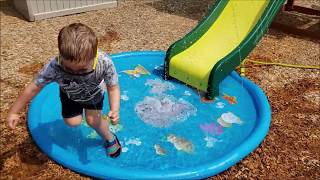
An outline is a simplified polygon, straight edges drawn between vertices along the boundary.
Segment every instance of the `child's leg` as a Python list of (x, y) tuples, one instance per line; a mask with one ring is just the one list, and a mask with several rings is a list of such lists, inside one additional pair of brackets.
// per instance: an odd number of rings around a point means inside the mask
[(113, 135), (110, 131), (109, 129), (109, 125), (107, 121), (103, 120), (102, 121), (101, 114), (101, 110), (95, 110), (85, 109), (86, 118), (88, 125), (89, 125), (97, 131), (97, 133), (99, 133), (102, 138), (108, 141), (112, 141), (113, 139)]
[(82, 120), (82, 115), (79, 115), (74, 117), (68, 118), (64, 118), (64, 122), (68, 125), (74, 127), (80, 125)]
[(101, 116), (101, 110), (94, 110), (86, 109), (85, 111), (86, 115), (87, 123), (96, 130), (97, 134), (98, 132), (102, 138), (106, 141), (104, 147), (105, 145), (106, 151), (107, 153), (110, 157), (115, 158), (119, 156), (121, 152), (121, 146), (116, 136), (111, 133), (109, 129), (109, 125), (107, 121), (102, 119)]

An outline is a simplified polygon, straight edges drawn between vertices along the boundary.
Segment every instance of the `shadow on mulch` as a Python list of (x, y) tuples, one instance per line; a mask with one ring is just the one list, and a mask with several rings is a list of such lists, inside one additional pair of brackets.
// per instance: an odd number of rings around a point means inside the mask
[(6, 14), (8, 16), (16, 17), (22, 20), (28, 21), (14, 8), (14, 6), (13, 1), (9, 0), (3, 0), (5, 1), (0, 1), (0, 12)]
[(31, 137), (28, 137), (25, 141), (16, 146), (9, 150), (5, 152), (0, 155), (0, 170), (2, 170), (4, 166), (4, 162), (8, 159), (17, 154), (18, 154), (19, 158), (22, 161), (20, 162), (26, 164), (31, 165), (37, 165), (35, 166), (31, 166), (33, 167), (32, 169), (36, 171), (39, 169), (43, 169), (42, 168), (41, 166), (45, 164), (48, 160), (47, 156), (42, 153), (35, 145), (32, 140)]
[(320, 42), (320, 16), (309, 15), (301, 13), (295, 12), (280, 11), (274, 20), (270, 27), (279, 31), (286, 33), (286, 34), (272, 34), (279, 39), (286, 37), (288, 33), (289, 34), (293, 35), (293, 36), (298, 38), (302, 38), (306, 40), (316, 42)]
[(30, 64), (28, 64), (19, 69), (18, 72), (31, 76), (33, 76), (37, 74), (42, 68), (44, 65), (44, 63), (38, 62), (33, 62)]
[(215, 0), (163, 0), (159, 1), (153, 2), (146, 4), (154, 8), (158, 11), (159, 11), (180, 16), (196, 20), (201, 20), (208, 10), (210, 8), (214, 5)]
[(105, 49), (110, 50), (112, 49), (112, 43), (115, 41), (119, 41), (120, 39), (119, 33), (115, 30), (114, 25), (111, 24), (108, 28), (105, 29), (104, 35), (99, 36), (98, 38), (99, 42), (99, 46), (101, 49)]
[[(306, 40), (315, 43), (320, 43), (320, 40), (317, 39), (309, 36), (304, 30), (296, 32), (287, 32), (289, 31), (285, 29), (282, 29), (282, 30), (277, 27), (275, 27), (272, 25), (271, 25), (269, 30), (268, 30), (266, 34), (267, 34), (272, 38), (279, 40), (289, 37), (293, 37), (294, 38)], [(289, 29), (293, 28), (293, 26), (291, 26), (287, 25)]]

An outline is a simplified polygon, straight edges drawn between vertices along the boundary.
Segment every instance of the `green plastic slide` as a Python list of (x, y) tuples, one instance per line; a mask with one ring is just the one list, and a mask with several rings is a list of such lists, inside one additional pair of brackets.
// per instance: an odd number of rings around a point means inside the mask
[(262, 37), (276, 14), (281, 7), (285, 0), (218, 0), (209, 12), (209, 14), (187, 35), (170, 46), (166, 54), (165, 67), (165, 78), (173, 77), (189, 85), (207, 93), (207, 97), (211, 99), (219, 95), (219, 83), (245, 59)]

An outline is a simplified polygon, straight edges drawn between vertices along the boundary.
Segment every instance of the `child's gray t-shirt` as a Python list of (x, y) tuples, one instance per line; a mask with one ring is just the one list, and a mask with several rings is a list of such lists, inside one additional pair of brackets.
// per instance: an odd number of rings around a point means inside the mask
[(70, 74), (70, 73), (64, 71), (58, 63), (57, 57), (51, 59), (49, 63), (45, 65), (36, 77), (34, 82), (37, 86), (42, 87), (49, 83), (54, 81), (58, 83), (62, 92), (63, 92), (72, 100), (84, 104), (95, 104), (99, 102), (103, 97), (104, 81), (107, 86), (112, 86), (118, 84), (118, 77), (113, 63), (109, 56), (105, 53), (99, 50), (98, 55), (98, 62), (94, 71), (90, 73), (83, 75)]

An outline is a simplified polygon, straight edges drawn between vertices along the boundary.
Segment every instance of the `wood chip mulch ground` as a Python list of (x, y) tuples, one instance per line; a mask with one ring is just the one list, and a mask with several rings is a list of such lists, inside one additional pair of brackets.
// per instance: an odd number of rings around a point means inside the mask
[[(107, 9), (31, 22), (24, 20), (22, 16), (15, 11), (10, 0), (1, 0), (1, 74), (0, 83), (1, 87), (0, 156), (0, 179), (84, 179), (88, 178), (66, 169), (49, 159), (46, 155), (39, 151), (28, 133), (25, 122), (27, 109), (21, 116), (22, 121), (14, 131), (7, 128), (6, 119), (8, 109), (18, 94), (48, 59), (57, 53), (57, 34), (62, 27), (73, 22), (81, 22), (87, 24), (95, 30), (99, 38), (101, 48), (113, 53), (136, 50), (166, 50), (170, 44), (182, 37), (194, 27), (214, 1), (212, 0), (143, 0), (139, 1), (129, 0), (122, 0), (117, 8)], [(286, 179), (290, 178), (313, 179), (320, 179), (320, 70), (303, 69), (274, 66), (263, 66), (247, 63), (247, 77), (252, 80), (262, 88), (268, 97), (272, 108), (272, 121), (269, 133), (261, 145), (253, 152), (239, 163), (222, 173), (210, 179), (248, 178), (255, 179)], [(275, 62), (320, 66), (320, 40), (285, 33), (271, 28), (250, 55), (251, 59)], [(320, 16), (305, 15), (293, 12), (281, 12), (275, 20), (289, 25), (309, 28), (316, 33), (320, 33)], [(304, 1), (300, 0), (298, 5), (305, 5), (309, 7), (320, 8), (319, 0)]]

